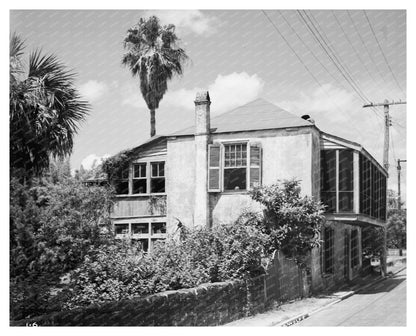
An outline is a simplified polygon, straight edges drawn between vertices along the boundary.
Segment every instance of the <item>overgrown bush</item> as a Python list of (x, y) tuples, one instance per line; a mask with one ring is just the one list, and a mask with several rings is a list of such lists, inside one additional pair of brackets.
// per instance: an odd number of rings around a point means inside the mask
[(56, 175), (53, 182), (47, 178), (33, 179), (29, 185), (25, 185), (12, 177), (10, 185), (10, 303), (12, 320), (36, 315), (56, 309), (50, 293), (60, 285), (60, 277), (66, 273), (76, 268), (83, 260), (87, 252), (92, 248), (112, 243), (113, 239), (110, 227), (109, 212), (112, 201), (112, 190), (102, 187), (86, 187), (80, 182), (67, 176), (56, 182)]
[(238, 223), (230, 225), (219, 226), (212, 229), (202, 228), (188, 229), (185, 240), (177, 240), (170, 237), (164, 242), (157, 242), (152, 254), (143, 254), (132, 245), (126, 244), (118, 244), (98, 250), (93, 250), (86, 256), (85, 260), (72, 274), (72, 280), (66, 291), (61, 294), (68, 296), (64, 308), (74, 308), (91, 304), (143, 296), (167, 290), (174, 290), (182, 288), (191, 288), (207, 282), (215, 282), (258, 275), (264, 273), (262, 262), (265, 257), (263, 246), (266, 238), (255, 226)]
[(257, 218), (251, 218), (254, 222), (258, 222), (257, 226), (263, 226), (262, 231), (269, 237), (266, 245), (269, 252), (276, 250), (281, 250), (286, 257), (293, 258), (302, 266), (311, 249), (320, 245), (319, 234), (325, 219), (324, 214), (324, 205), (320, 202), (308, 196), (301, 196), (300, 182), (296, 180), (288, 180), (268, 186), (262, 186), (250, 191), (251, 198), (261, 203), (264, 207), (263, 217), (261, 221)]

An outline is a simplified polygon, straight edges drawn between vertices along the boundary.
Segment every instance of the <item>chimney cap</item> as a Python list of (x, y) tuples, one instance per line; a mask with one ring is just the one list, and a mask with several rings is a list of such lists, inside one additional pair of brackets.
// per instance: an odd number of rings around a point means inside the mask
[(195, 102), (196, 103), (206, 102), (210, 102), (210, 98), (209, 93), (208, 91), (199, 91), (201, 92), (197, 92)]

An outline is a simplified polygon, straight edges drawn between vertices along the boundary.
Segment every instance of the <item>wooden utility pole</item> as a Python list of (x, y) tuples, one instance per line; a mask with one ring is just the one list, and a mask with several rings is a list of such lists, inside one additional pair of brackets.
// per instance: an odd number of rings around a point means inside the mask
[[(364, 105), (363, 104), (363, 108), (372, 107), (383, 106), (384, 108), (385, 127), (384, 130), (384, 139), (383, 160), (383, 164), (388, 174), (389, 166), (389, 129), (391, 125), (391, 119), (389, 113), (389, 106), (392, 105), (402, 104), (406, 104), (406, 102), (399, 101), (394, 103), (394, 101), (390, 102), (386, 99), (383, 103), (378, 103), (374, 104), (372, 103)], [(384, 227), (383, 232), (384, 237), (383, 240), (383, 244), (381, 256), (380, 260), (381, 272), (383, 276), (387, 276), (387, 229), (388, 228)], [(387, 182), (386, 185), (387, 188)], [(386, 206), (387, 209), (387, 203)]]
[(397, 165), (398, 181), (398, 208), (400, 211), (401, 207), (401, 179), (401, 167), (400, 163), (403, 162), (407, 162), (407, 160), (402, 160), (398, 159), (397, 161)]
[(389, 167), (389, 128), (391, 125), (391, 119), (389, 113), (389, 106), (391, 105), (406, 104), (406, 102), (399, 101), (397, 102), (394, 101), (390, 102), (386, 99), (383, 103), (378, 103), (374, 104), (372, 103), (364, 105), (363, 108), (372, 107), (383, 106), (384, 108), (385, 125), (384, 132), (384, 141), (383, 160), (383, 164), (386, 170), (388, 171)]

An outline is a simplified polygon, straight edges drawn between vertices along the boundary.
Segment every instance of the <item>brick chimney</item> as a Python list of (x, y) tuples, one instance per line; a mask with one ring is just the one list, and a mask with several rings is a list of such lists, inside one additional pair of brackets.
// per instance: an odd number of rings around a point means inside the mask
[(210, 99), (208, 91), (197, 92), (195, 103), (195, 193), (194, 216), (194, 226), (209, 226), (209, 216), (208, 181), (208, 147), (210, 128)]

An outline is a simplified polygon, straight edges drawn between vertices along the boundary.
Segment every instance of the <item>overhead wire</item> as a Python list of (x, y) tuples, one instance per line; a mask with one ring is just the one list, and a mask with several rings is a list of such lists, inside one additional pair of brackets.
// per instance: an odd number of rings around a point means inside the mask
[(401, 91), (402, 91), (403, 95), (405, 95), (404, 91), (398, 82), (398, 81), (386, 57), (386, 56), (376, 35), (370, 20), (365, 10), (363, 11), (371, 30), (374, 37), (380, 50), (382, 55), (389, 70), (396, 84)]

